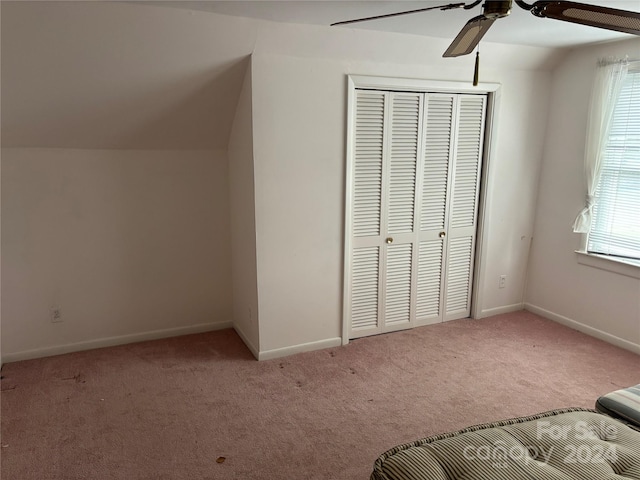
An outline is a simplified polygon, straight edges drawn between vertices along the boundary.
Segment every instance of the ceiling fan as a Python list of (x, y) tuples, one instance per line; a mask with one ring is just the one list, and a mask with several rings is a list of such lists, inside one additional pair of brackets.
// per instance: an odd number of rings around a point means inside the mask
[[(473, 18), (467, 22), (444, 53), (442, 57), (455, 57), (471, 53), (495, 21), (510, 14), (513, 1), (520, 7), (531, 12), (535, 16), (543, 18), (549, 18), (605, 29), (640, 35), (640, 13), (595, 5), (566, 1), (539, 0), (532, 4), (528, 4), (523, 0), (485, 0), (482, 14)], [(476, 0), (469, 4), (461, 3), (455, 3), (356, 19), (333, 23), (331, 26), (341, 25), (422, 12), (430, 10), (448, 10), (460, 8), (471, 9), (480, 4), (483, 0)], [(474, 78), (474, 85), (478, 84), (479, 53), (477, 54)]]

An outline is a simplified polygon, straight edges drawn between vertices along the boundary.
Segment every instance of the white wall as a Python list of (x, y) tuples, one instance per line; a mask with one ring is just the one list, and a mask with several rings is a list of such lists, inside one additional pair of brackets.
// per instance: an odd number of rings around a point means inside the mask
[(245, 75), (229, 141), (229, 179), (231, 222), (233, 312), (234, 326), (254, 355), (259, 357), (259, 331), (256, 250), (255, 204), (254, 185), (254, 154), (253, 145), (251, 64), (249, 64)]
[[(228, 178), (226, 151), (140, 151), (41, 149), (2, 149), (2, 351), (5, 362), (84, 348), (231, 326), (231, 310)], [(60, 307), (63, 323), (51, 323), (50, 307)]]
[(571, 227), (576, 215), (584, 205), (586, 193), (583, 161), (589, 100), (597, 59), (604, 56), (640, 58), (640, 39), (581, 48), (572, 51), (553, 73), (551, 88), (551, 107), (546, 135), (546, 145), (539, 190), (534, 239), (532, 248), (526, 296), (527, 308), (569, 325), (636, 351), (640, 351), (640, 279), (584, 265), (578, 263), (578, 254), (573, 252), (580, 247), (580, 235), (572, 233)]
[[(265, 358), (293, 351), (292, 347), (315, 348), (339, 343), (342, 331), (343, 249), (344, 238), (346, 74), (355, 74), (450, 80), (470, 82), (473, 69), (473, 58), (450, 60), (440, 58), (447, 41), (361, 31), (328, 31), (320, 28), (284, 27), (275, 31), (261, 32), (253, 58), (254, 132), (258, 282), (260, 317), (260, 349)], [(483, 63), (482, 81), (502, 83), (502, 91), (493, 175), (494, 190), (489, 193), (488, 229), (490, 233), (483, 290), (483, 311), (487, 314), (521, 307), (530, 239), (532, 234), (537, 183), (548, 103), (549, 61), (553, 56), (550, 50), (523, 47), (513, 48), (489, 44), (483, 49), (487, 62)], [(508, 288), (498, 290), (499, 274), (508, 275)]]
[(2, 146), (98, 149), (226, 149), (247, 59), (255, 42), (256, 21), (182, 9), (148, 6), (143, 2), (83, 1), (21, 2), (1, 1), (1, 8)]
[[(148, 331), (179, 332), (200, 326), (223, 325), (234, 317), (235, 325), (262, 358), (340, 343), (342, 327), (342, 273), (344, 231), (346, 74), (357, 74), (471, 82), (474, 56), (442, 59), (449, 40), (344, 28), (276, 24), (206, 13), (114, 2), (2, 2), (2, 64), (3, 146), (65, 148), (4, 150), (8, 168), (3, 161), (2, 223), (13, 231), (3, 237), (3, 353), (10, 358), (20, 352), (49, 352), (69, 344), (85, 347), (106, 338), (133, 339)], [(488, 193), (488, 249), (481, 291), (482, 316), (522, 306), (549, 95), (550, 72), (558, 58), (554, 50), (500, 45), (484, 42), (480, 80), (502, 84), (495, 154), (492, 166), (493, 190)], [(52, 303), (60, 304), (65, 322), (50, 324), (47, 312)], [(148, 149), (221, 148), (213, 153)], [(498, 275), (507, 274), (507, 288), (498, 290)], [(253, 52), (252, 69), (245, 75), (245, 59)], [(227, 141), (230, 165), (226, 166)]]

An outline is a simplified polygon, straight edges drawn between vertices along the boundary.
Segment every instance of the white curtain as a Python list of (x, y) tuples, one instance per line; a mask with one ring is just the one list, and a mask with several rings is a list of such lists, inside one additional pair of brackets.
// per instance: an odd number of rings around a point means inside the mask
[(592, 211), (595, 201), (595, 191), (598, 185), (602, 169), (602, 160), (609, 134), (615, 105), (628, 69), (628, 62), (624, 60), (614, 60), (608, 59), (599, 61), (592, 90), (588, 120), (584, 162), (587, 192), (586, 205), (578, 215), (573, 225), (573, 231), (577, 233), (588, 233), (591, 225)]

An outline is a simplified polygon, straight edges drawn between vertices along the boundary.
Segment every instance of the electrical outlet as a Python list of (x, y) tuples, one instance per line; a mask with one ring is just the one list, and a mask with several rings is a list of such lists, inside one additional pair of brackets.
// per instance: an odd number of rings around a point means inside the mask
[(50, 318), (52, 323), (59, 323), (63, 322), (61, 311), (62, 310), (58, 307), (52, 307), (50, 310)]
[(505, 288), (506, 284), (506, 275), (500, 275), (499, 280), (499, 288)]

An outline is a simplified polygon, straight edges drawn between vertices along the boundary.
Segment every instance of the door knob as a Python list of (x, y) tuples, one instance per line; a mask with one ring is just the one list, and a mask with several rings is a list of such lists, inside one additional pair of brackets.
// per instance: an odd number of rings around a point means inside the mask
[(446, 236), (446, 232), (443, 231), (439, 233), (439, 237), (442, 238), (444, 238)]
[(391, 237), (387, 237), (389, 238), (385, 238), (387, 239), (385, 240), (387, 244), (389, 244), (393, 243), (393, 238)]

